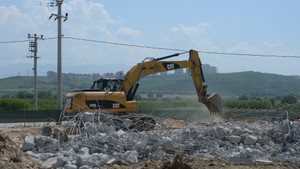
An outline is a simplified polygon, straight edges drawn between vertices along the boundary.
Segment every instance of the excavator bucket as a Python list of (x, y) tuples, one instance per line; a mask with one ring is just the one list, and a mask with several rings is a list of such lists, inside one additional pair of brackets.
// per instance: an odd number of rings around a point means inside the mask
[(222, 114), (222, 100), (220, 96), (221, 95), (215, 94), (217, 93), (214, 93), (206, 95), (208, 96), (206, 101), (204, 102), (203, 102), (207, 107), (209, 110), (211, 114), (215, 114), (220, 115)]

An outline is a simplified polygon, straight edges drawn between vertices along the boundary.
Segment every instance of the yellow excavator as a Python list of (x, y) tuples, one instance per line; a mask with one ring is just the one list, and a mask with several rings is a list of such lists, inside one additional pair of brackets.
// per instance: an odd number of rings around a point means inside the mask
[(222, 113), (221, 98), (218, 94), (207, 94), (207, 85), (204, 84), (205, 81), (199, 56), (197, 51), (193, 50), (189, 50), (189, 59), (182, 61), (161, 61), (166, 59), (178, 56), (188, 52), (179, 53), (159, 58), (147, 58), (130, 69), (125, 76), (124, 79), (116, 79), (118, 78), (106, 79), (102, 78), (94, 82), (91, 89), (72, 91), (66, 94), (66, 113), (71, 114), (75, 114), (88, 111), (93, 112), (100, 111), (118, 114), (118, 113), (122, 114), (130, 112), (138, 112), (138, 105), (134, 97), (139, 86), (139, 81), (144, 77), (148, 75), (177, 69), (189, 68), (189, 72), (192, 77), (198, 97), (198, 102), (205, 104), (211, 113)]

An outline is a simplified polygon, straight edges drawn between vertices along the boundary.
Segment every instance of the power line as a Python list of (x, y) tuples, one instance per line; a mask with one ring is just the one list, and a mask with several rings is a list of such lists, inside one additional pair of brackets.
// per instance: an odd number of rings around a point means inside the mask
[(0, 42), (0, 44), (4, 44), (15, 43), (19, 43), (28, 42), (31, 40), (20, 40), (18, 41), (4, 41)]
[(198, 51), (199, 53), (212, 54), (228, 55), (232, 55), (247, 56), (251, 56), (266, 57), (276, 57), (291, 58), (300, 58), (300, 56), (288, 55), (278, 55), (262, 54), (258, 54), (242, 53), (235, 53), (225, 52), (221, 52), (205, 51)]
[[(0, 44), (4, 44), (17, 43), (22, 43), (32, 41), (30, 40), (17, 40), (15, 41), (4, 41), (0, 42)], [(44, 40), (48, 40), (57, 39), (57, 37), (52, 37), (48, 38), (44, 38)]]
[[(68, 37), (63, 37), (61, 38), (68, 39), (82, 41), (99, 43), (113, 45), (124, 46), (131, 47), (142, 48), (158, 50), (166, 50), (171, 51), (184, 52), (189, 51), (189, 50), (174, 48), (168, 48), (151, 46), (141, 45), (132, 44), (115, 42), (106, 41), (89, 39), (84, 38)], [(294, 55), (282, 55), (264, 54), (260, 54), (242, 53), (226, 52), (206, 51), (198, 50), (199, 53), (209, 54), (224, 55), (246, 56), (261, 57), (268, 57), (287, 58), (295, 58), (300, 59), (300, 56)], [(0, 44), (11, 43), (18, 43), (27, 42), (30, 40), (22, 40), (18, 41), (8, 41), (0, 42)], [(44, 38), (44, 40), (48, 40), (57, 39), (57, 37), (52, 37), (48, 38)]]
[[(98, 40), (94, 40), (82, 38), (68, 37), (63, 37), (66, 39), (80, 40), (83, 41), (94, 42), (106, 44), (117, 45), (124, 46), (141, 48), (145, 48), (159, 50), (179, 51), (182, 52), (188, 51), (189, 50), (179, 49), (169, 48), (157, 47), (141, 45), (137, 45), (124, 43), (112, 42)], [(199, 53), (211, 54), (228, 55), (248, 56), (266, 57), (276, 57), (293, 58), (299, 58), (300, 60), (300, 56), (288, 55), (278, 55), (260, 54), (240, 53), (221, 52), (210, 51), (206, 51), (198, 50)]]
[(113, 42), (97, 40), (94, 40), (82, 38), (68, 37), (63, 37), (66, 39), (70, 39), (83, 41), (94, 42), (106, 44), (115, 45), (124, 46), (140, 48), (144, 48), (160, 50), (178, 51), (184, 52), (189, 50), (177, 49), (171, 48), (155, 47), (147, 46), (143, 45), (139, 45), (124, 43)]

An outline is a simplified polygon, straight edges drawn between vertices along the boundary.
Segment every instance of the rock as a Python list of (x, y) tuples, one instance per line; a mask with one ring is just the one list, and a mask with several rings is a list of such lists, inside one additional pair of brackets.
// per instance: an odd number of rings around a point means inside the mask
[(79, 167), (79, 169), (89, 169), (92, 168), (87, 165), (82, 165), (84, 166)]
[(91, 156), (87, 153), (80, 153), (82, 154), (78, 154), (78, 158), (77, 163), (80, 165), (78, 166), (88, 165), (88, 163), (89, 165), (88, 160)]
[(93, 122), (92, 121), (95, 115), (95, 113), (85, 112), (82, 117), (83, 123), (89, 122)]
[(25, 136), (23, 144), (21, 148), (23, 151), (34, 150), (35, 148), (34, 137), (29, 135), (28, 135), (26, 136)]
[(114, 159), (109, 160), (106, 164), (111, 164), (115, 162), (117, 160), (113, 158)]
[(103, 165), (109, 161), (110, 159), (110, 158), (107, 154), (97, 153), (93, 153), (88, 159), (87, 161), (89, 166), (92, 166), (99, 167)]
[(41, 130), (41, 135), (44, 136), (50, 137), (52, 134), (52, 129), (50, 125), (45, 125), (47, 126), (43, 126)]
[(82, 147), (79, 151), (78, 153), (81, 155), (89, 155), (89, 149), (86, 147)]
[(241, 139), (241, 137), (240, 136), (232, 135), (230, 136), (226, 136), (226, 138), (224, 138), (228, 141), (231, 141), (237, 143), (239, 143)]
[(254, 145), (258, 139), (258, 138), (252, 135), (248, 135), (250, 136), (246, 136), (244, 142), (245, 145)]
[(295, 137), (299, 139), (300, 137), (300, 122), (297, 127), (295, 129)]
[(290, 121), (286, 119), (287, 120), (283, 120), (281, 125), (281, 129), (282, 133), (287, 134), (290, 132), (292, 126), (291, 125)]
[(46, 161), (47, 159), (55, 157), (57, 155), (50, 153), (40, 153), (39, 155), (39, 159), (43, 161)]
[(36, 153), (35, 153), (32, 151), (27, 151), (26, 153), (35, 158), (39, 159), (40, 158), (40, 154)]
[(280, 151), (279, 149), (272, 149), (271, 152), (271, 156), (276, 156), (282, 153)]
[(166, 150), (170, 150), (175, 151), (176, 149), (176, 145), (175, 147), (174, 143), (171, 138), (167, 137), (165, 138), (166, 142), (165, 140), (164, 145), (166, 149)]
[(50, 158), (45, 161), (44, 161), (42, 165), (44, 166), (42, 167), (49, 168), (55, 168), (55, 164), (57, 163), (57, 157), (54, 157)]
[(212, 135), (214, 137), (221, 138), (229, 134), (230, 133), (230, 129), (226, 128), (228, 127), (220, 126), (216, 126), (218, 127), (214, 127), (211, 131), (210, 129), (210, 135)]
[(243, 132), (242, 128), (237, 126), (238, 127), (234, 127), (232, 131), (232, 134), (235, 135), (241, 135)]
[(54, 164), (53, 165), (54, 169), (55, 168), (63, 167), (65, 164), (67, 160), (64, 156), (60, 155), (58, 156), (57, 157), (57, 162)]
[(64, 169), (77, 169), (77, 166), (76, 165), (68, 164), (64, 166)]
[(55, 128), (52, 136), (54, 137), (52, 138), (56, 138), (55, 139), (60, 141), (61, 142), (67, 142), (68, 141), (68, 137), (66, 133), (66, 132), (60, 130), (56, 128)]
[(137, 157), (138, 159), (138, 154), (136, 150), (133, 151), (126, 151), (123, 156), (122, 159), (124, 162), (129, 163), (137, 163), (138, 161)]
[(52, 153), (56, 152), (58, 149), (58, 144), (59, 144), (58, 140), (54, 139), (50, 137), (42, 136), (35, 136), (34, 139), (35, 145), (37, 148), (39, 153), (49, 152)]

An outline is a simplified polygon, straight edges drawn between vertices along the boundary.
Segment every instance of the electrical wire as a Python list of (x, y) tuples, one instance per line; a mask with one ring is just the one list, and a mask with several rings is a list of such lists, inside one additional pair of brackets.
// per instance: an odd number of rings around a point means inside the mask
[(130, 44), (126, 43), (110, 42), (108, 41), (94, 40), (82, 38), (68, 37), (62, 37), (65, 39), (70, 39), (83, 41), (94, 42), (106, 44), (115, 45), (124, 46), (140, 48), (144, 48), (160, 50), (178, 51), (185, 52), (189, 50), (187, 50), (171, 48), (156, 47), (141, 45)]
[[(68, 39), (82, 41), (99, 43), (112, 45), (125, 46), (130, 47), (143, 48), (157, 50), (162, 50), (186, 52), (189, 50), (175, 48), (171, 48), (159, 47), (152, 46), (140, 45), (125, 43), (114, 42), (98, 40), (88, 39), (84, 38), (80, 38), (68, 36), (66, 37), (62, 36), (63, 39)], [(210, 51), (206, 51), (198, 50), (199, 53), (209, 54), (224, 55), (246, 56), (262, 57), (266, 57), (289, 58), (295, 58), (300, 59), (300, 56), (294, 55), (282, 55), (264, 54), (260, 54), (242, 53), (222, 52)], [(31, 41), (29, 40), (22, 40), (18, 41), (6, 41), (0, 42), (0, 44), (11, 43), (21, 43)], [(57, 39), (57, 37), (52, 37), (48, 38), (44, 38), (43, 40), (48, 40)]]

